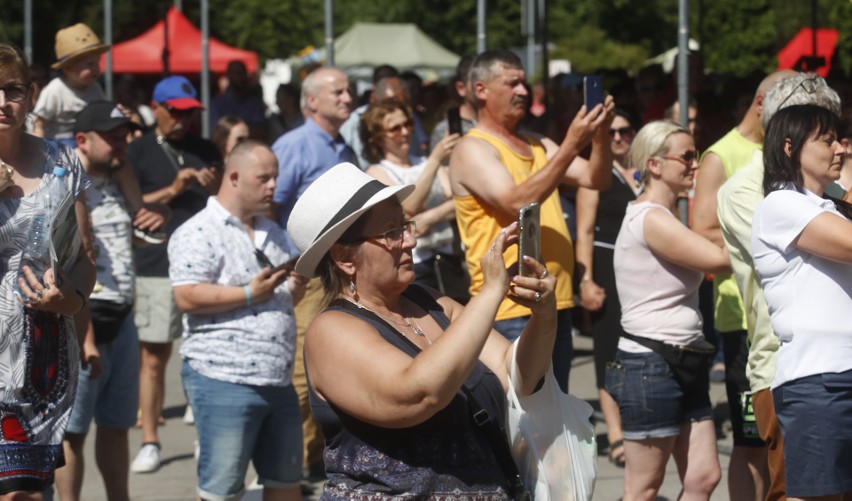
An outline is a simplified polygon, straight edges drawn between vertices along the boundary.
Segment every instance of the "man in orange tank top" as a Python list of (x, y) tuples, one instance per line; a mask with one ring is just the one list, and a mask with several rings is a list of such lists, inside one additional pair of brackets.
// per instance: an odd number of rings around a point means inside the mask
[[(491, 50), (476, 56), (469, 74), (468, 88), (478, 114), (477, 126), (465, 135), (455, 148), (450, 161), (450, 174), (459, 228), (471, 277), (471, 294), (477, 294), (483, 282), (480, 260), (501, 228), (516, 220), (520, 207), (533, 202), (541, 203), (541, 238), (542, 260), (557, 278), (558, 331), (554, 355), (554, 372), (563, 391), (567, 389), (572, 352), (570, 308), (574, 306), (572, 286), (573, 262), (573, 245), (563, 217), (557, 189), (561, 184), (598, 189), (607, 189), (611, 178), (611, 158), (608, 131), (614, 116), (614, 103), (611, 97), (590, 110), (581, 107), (560, 145), (548, 139), (519, 133), (518, 126), (526, 112), (529, 95), (524, 85), (525, 75), (520, 61), (511, 51)], [(531, 311), (515, 303), (508, 296), (499, 307), (495, 328), (509, 339), (518, 338)], [(506, 253), (507, 263), (517, 262), (517, 251), (514, 247)], [(590, 144), (592, 148), (589, 160), (582, 159), (578, 154)]]

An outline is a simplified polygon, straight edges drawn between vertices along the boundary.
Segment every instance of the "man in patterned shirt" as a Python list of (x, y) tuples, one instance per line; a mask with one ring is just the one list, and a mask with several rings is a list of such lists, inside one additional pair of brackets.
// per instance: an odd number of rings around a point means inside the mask
[(274, 222), (262, 215), (271, 209), (279, 163), (270, 149), (261, 143), (251, 140), (239, 144), (228, 156), (219, 193), (209, 199), (205, 208), (178, 228), (168, 244), (169, 273), (177, 306), (183, 313), (184, 333), (181, 349), (183, 386), (194, 412), (200, 445), (198, 468), (198, 495), (204, 499), (237, 499), (242, 494), (248, 462), (251, 458), (264, 490), (264, 499), (298, 498), (302, 462), (301, 418), (296, 394), (291, 383), (297, 329), (292, 308), (303, 296), (306, 279), (291, 272), (298, 252), (286, 233)]

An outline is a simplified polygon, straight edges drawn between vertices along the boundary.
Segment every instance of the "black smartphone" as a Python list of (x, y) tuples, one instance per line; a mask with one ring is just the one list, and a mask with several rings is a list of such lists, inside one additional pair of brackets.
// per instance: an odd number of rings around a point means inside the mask
[(296, 262), (299, 258), (294, 258), (276, 267), (272, 268), (271, 273), (273, 274), (284, 269), (288, 269), (288, 271), (292, 271), (295, 267)]
[(529, 256), (537, 261), (541, 262), (540, 248), (540, 204), (536, 202), (524, 206), (520, 209), (518, 218), (519, 226), (518, 254), (519, 274), (527, 277), (536, 275), (535, 272), (526, 265), (523, 260), (523, 256)]
[(589, 111), (599, 104), (603, 104), (604, 100), (604, 96), (602, 80), (600, 76), (586, 76), (583, 81), (584, 95), (584, 101), (587, 111)]
[(449, 134), (462, 134), (462, 124), (460, 115), (460, 111), (458, 107), (451, 107), (447, 109), (446, 115), (448, 124), (448, 130)]

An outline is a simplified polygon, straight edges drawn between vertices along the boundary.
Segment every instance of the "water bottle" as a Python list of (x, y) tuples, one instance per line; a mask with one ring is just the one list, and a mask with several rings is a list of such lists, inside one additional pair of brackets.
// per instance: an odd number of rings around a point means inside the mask
[[(22, 277), (27, 281), (26, 277), (23, 273), (23, 266), (28, 266), (40, 282), (51, 264), (50, 249), (51, 219), (61, 203), (67, 195), (68, 191), (65, 179), (66, 169), (58, 165), (53, 168), (52, 174), (47, 185), (39, 194), (36, 204), (36, 210), (31, 219), (31, 223), (26, 240), (26, 244), (23, 250), (17, 277)], [(15, 290), (18, 295), (22, 295), (16, 279)]]

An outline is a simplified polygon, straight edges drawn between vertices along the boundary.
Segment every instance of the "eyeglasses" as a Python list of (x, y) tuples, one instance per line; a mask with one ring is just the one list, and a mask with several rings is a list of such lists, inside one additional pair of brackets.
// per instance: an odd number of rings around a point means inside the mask
[(29, 85), (19, 84), (9, 84), (0, 88), (0, 91), (2, 91), (5, 97), (5, 100), (11, 102), (22, 102), (26, 97), (28, 93), (29, 89)]
[(609, 128), (609, 134), (611, 138), (615, 138), (616, 134), (620, 135), (623, 138), (632, 138), (635, 133), (634, 129), (628, 126), (627, 127), (615, 128)]
[(397, 134), (401, 132), (404, 127), (410, 131), (412, 127), (412, 123), (409, 119), (408, 121), (398, 124), (392, 127), (386, 128), (385, 131), (391, 134)]
[(790, 92), (790, 94), (786, 96), (784, 100), (782, 100), (777, 109), (780, 110), (787, 101), (797, 92), (800, 87), (804, 90), (809, 94), (815, 93), (818, 86), (819, 80), (822, 80), (819, 75), (804, 79)]
[(390, 249), (399, 248), (404, 240), (404, 233), (407, 232), (416, 238), (416, 226), (414, 221), (410, 220), (403, 222), (401, 227), (391, 229), (373, 236), (361, 237), (355, 240), (355, 242), (362, 242), (372, 240), (384, 239), (387, 248)]
[(693, 151), (686, 151), (683, 155), (679, 156), (662, 156), (658, 158), (669, 160), (676, 161), (682, 164), (687, 167), (691, 167), (695, 161), (696, 163), (700, 157), (700, 153), (697, 149)]

